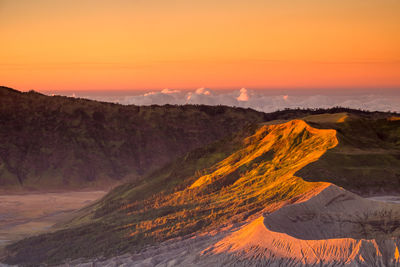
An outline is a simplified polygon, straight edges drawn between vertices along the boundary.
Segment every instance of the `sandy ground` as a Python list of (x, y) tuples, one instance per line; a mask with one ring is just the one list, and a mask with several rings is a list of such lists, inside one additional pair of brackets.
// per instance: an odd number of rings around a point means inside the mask
[(89, 204), (105, 195), (106, 191), (93, 191), (89, 192), (79, 192), (57, 193), (10, 195), (0, 195), (0, 248), (5, 245), (13, 241), (48, 230), (57, 223), (68, 219), (72, 217), (75, 211)]
[(293, 204), (285, 206), (271, 213), (265, 213), (258, 218), (246, 223), (242, 226), (234, 226), (201, 235), (167, 241), (146, 249), (137, 254), (127, 254), (107, 259), (101, 259), (91, 260), (79, 259), (62, 266), (97, 267), (137, 266), (143, 267), (180, 266), (184, 267), (235, 266), (309, 267), (332, 266), (352, 266), (365, 267), (369, 266), (386, 267), (400, 267), (400, 227), (398, 223), (400, 219), (400, 205), (385, 201), (393, 202), (393, 196), (379, 197), (379, 201), (363, 198), (334, 185), (330, 185), (321, 191), (314, 192), (309, 199), (305, 199)]
[(369, 199), (377, 201), (393, 203), (397, 203), (400, 204), (400, 196), (376, 196), (378, 197), (373, 197), (369, 198)]

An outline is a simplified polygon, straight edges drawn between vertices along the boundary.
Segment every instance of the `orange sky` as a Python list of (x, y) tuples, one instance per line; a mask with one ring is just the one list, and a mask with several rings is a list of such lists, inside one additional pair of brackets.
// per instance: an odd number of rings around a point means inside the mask
[(222, 88), (400, 88), (400, 0), (200, 0), (69, 0), (0, 0), (0, 84), (20, 89), (51, 90), (154, 89), (170, 88), (185, 89), (201, 87)]

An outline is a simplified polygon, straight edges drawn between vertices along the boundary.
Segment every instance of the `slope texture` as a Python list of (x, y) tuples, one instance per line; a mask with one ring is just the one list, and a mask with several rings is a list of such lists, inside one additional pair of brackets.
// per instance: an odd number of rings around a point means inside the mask
[(301, 120), (295, 120), (284, 124), (263, 126), (243, 141), (241, 147), (223, 160), (180, 181), (175, 181), (177, 185), (174, 190), (160, 192), (143, 200), (128, 196), (133, 187), (123, 187), (117, 190), (119, 195), (124, 195), (132, 201), (119, 206), (112, 205), (112, 210), (107, 208), (110, 203), (120, 203), (118, 199), (108, 198), (107, 201), (96, 207), (94, 213), (84, 223), (65, 230), (24, 240), (8, 247), (9, 255), (7, 261), (11, 263), (37, 263), (45, 261), (58, 262), (66, 258), (89, 257), (104, 255), (118, 254), (140, 248), (141, 246), (193, 233), (215, 229), (225, 224), (240, 223), (251, 217), (256, 217), (266, 211), (272, 211), (288, 203), (294, 203), (306, 199), (325, 188), (329, 184), (323, 183), (309, 183), (292, 175), (298, 170), (317, 159), (327, 150), (337, 145), (336, 130), (320, 130), (311, 127)]

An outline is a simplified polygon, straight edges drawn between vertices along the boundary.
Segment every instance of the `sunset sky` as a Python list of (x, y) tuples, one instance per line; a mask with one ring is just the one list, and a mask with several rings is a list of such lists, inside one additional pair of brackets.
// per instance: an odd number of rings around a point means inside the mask
[(200, 1), (174, 0), (0, 0), (0, 84), (22, 90), (135, 90), (171, 88), (184, 89), (207, 87), (216, 89), (249, 88), (319, 88), (323, 89), (342, 88), (400, 88), (400, 0), (204, 0)]

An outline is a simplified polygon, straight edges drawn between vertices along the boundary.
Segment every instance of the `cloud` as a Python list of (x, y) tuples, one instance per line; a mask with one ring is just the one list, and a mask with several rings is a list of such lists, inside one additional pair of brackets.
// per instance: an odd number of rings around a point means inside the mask
[(171, 94), (180, 93), (180, 90), (173, 90), (166, 88), (167, 89), (163, 89), (161, 92), (161, 93), (166, 94)]
[(149, 96), (159, 94), (156, 92), (149, 92), (147, 93), (146, 93), (142, 96)]
[(191, 92), (189, 92), (186, 97), (186, 100), (189, 101), (191, 100), (192, 96), (193, 93)]
[(395, 111), (400, 112), (400, 94), (394, 95), (386, 95), (377, 93), (373, 94), (335, 95), (331, 94), (324, 95), (320, 94), (308, 95), (297, 92), (292, 94), (271, 93), (271, 91), (266, 91), (259, 90), (255, 91), (244, 88), (239, 90), (227, 91), (215, 91), (205, 88), (199, 88), (192, 91), (183, 91), (168, 89), (164, 89), (161, 91), (153, 91), (139, 95), (129, 96), (99, 97), (101, 96), (91, 97), (85, 97), (102, 101), (117, 102), (123, 104), (148, 105), (156, 104), (160, 105), (167, 104), (178, 104), (176, 105), (191, 104), (220, 105), (234, 106), (248, 108), (252, 108), (259, 111), (270, 112), (287, 108), (328, 108), (338, 106), (375, 111)]
[(198, 95), (211, 95), (211, 92), (205, 88), (199, 88), (194, 92)]
[(199, 88), (192, 92), (188, 92), (186, 96), (187, 103), (190, 104), (199, 104), (216, 105), (216, 99), (214, 94), (211, 90), (204, 88)]
[(240, 94), (237, 98), (238, 101), (248, 101), (249, 99), (248, 93), (246, 88), (242, 88), (241, 90), (240, 88)]

